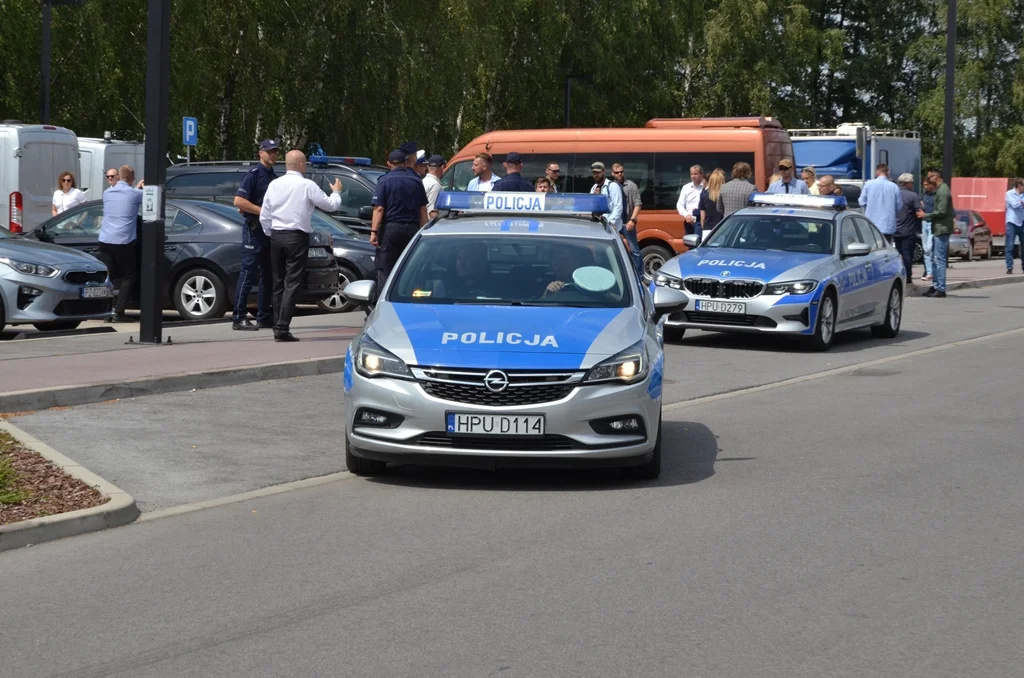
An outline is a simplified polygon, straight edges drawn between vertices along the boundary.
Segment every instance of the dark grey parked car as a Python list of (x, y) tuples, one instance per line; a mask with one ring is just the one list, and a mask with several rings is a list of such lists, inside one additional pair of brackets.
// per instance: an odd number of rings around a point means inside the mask
[[(166, 236), (164, 250), (164, 307), (176, 309), (185, 320), (201, 320), (220, 317), (233, 306), (242, 257), (241, 234), (245, 225), (237, 209), (231, 206), (208, 201), (168, 200), (166, 204)], [(98, 236), (102, 218), (102, 201), (92, 201), (65, 212), (43, 223), (25, 237), (70, 247), (92, 254), (99, 252)], [(337, 294), (339, 287), (339, 269), (332, 254), (333, 244), (330, 234), (314, 230), (310, 243), (307, 277), (299, 301), (313, 304)], [(255, 304), (257, 291), (254, 287), (249, 301)], [(136, 285), (135, 305), (139, 290)]]

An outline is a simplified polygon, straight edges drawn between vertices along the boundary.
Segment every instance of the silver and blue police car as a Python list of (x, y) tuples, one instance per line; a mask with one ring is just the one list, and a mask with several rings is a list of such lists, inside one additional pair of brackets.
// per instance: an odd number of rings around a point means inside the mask
[[(347, 466), (361, 476), (382, 472), (388, 462), (493, 468), (511, 466), (549, 467), (622, 466), (629, 477), (656, 478), (661, 467), (661, 407), (664, 364), (659, 318), (686, 307), (686, 295), (669, 287), (648, 289), (635, 272), (619, 235), (600, 215), (608, 211), (607, 196), (528, 193), (441, 193), (436, 204), (442, 215), (422, 229), (405, 250), (362, 329), (347, 351), (344, 375)], [(364, 305), (373, 293), (374, 281), (356, 281), (342, 291), (348, 299)]]
[(664, 336), (671, 341), (680, 340), (687, 329), (796, 335), (803, 337), (811, 349), (828, 350), (837, 332), (867, 327), (878, 337), (896, 337), (900, 328), (906, 279), (901, 257), (865, 216), (847, 210), (844, 197), (753, 194), (750, 206), (731, 214), (700, 245), (695, 235), (683, 238), (691, 250), (670, 260), (659, 271), (652, 285), (684, 291), (689, 301), (687, 310), (671, 314), (665, 323)]

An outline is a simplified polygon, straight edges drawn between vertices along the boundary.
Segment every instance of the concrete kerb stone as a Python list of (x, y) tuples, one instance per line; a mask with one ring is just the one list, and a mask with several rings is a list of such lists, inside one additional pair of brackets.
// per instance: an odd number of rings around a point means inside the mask
[(24, 547), (62, 538), (129, 524), (137, 519), (140, 512), (133, 497), (109, 482), (8, 422), (0, 419), (0, 430), (5, 430), (25, 447), (39, 454), (67, 473), (99, 491), (108, 501), (98, 506), (24, 521), (0, 527), (0, 551)]
[(32, 411), (58, 407), (74, 406), (157, 394), (237, 385), (259, 381), (335, 373), (344, 371), (344, 356), (325, 357), (277, 363), (203, 371), (101, 384), (77, 385), (19, 391), (0, 394), (0, 412)]
[[(975, 289), (987, 287), (1018, 283), (1024, 283), (1024, 275), (1006, 275), (1001, 277), (965, 281), (951, 282), (947, 283), (947, 292), (963, 289)], [(920, 284), (913, 286), (908, 286), (908, 297), (916, 297), (923, 296), (924, 292), (928, 290), (930, 286), (926, 284)]]

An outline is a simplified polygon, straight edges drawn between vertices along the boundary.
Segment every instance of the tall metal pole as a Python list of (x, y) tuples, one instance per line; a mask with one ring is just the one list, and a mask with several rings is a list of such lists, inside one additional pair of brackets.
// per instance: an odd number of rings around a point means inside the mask
[(163, 273), (163, 252), (165, 236), (163, 189), (166, 177), (166, 168), (163, 160), (168, 144), (168, 103), (170, 20), (171, 0), (148, 0), (146, 89), (145, 178), (147, 186), (159, 186), (161, 191), (158, 217), (155, 221), (142, 223), (142, 255), (140, 301), (140, 342), (160, 343), (162, 338), (163, 306), (162, 301)]
[(946, 182), (951, 182), (953, 173), (954, 145), (955, 82), (956, 38), (957, 0), (949, 0), (947, 14), (947, 46), (945, 84), (945, 107), (943, 145), (943, 177)]
[(42, 34), (41, 57), (41, 78), (42, 82), (41, 101), (41, 124), (49, 124), (50, 118), (50, 87), (51, 77), (50, 73), (52, 44), (51, 35), (51, 7), (48, 0), (42, 0)]

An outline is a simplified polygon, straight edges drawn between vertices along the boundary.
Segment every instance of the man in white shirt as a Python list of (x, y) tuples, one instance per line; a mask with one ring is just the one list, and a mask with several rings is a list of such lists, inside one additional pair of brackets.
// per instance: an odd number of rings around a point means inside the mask
[(701, 226), (699, 222), (699, 205), (701, 193), (705, 187), (704, 173), (701, 165), (695, 165), (690, 168), (691, 182), (683, 186), (677, 204), (677, 212), (683, 217), (685, 233), (701, 236)]
[(475, 176), (470, 181), (467, 188), (468, 191), (489, 192), (501, 178), (492, 172), (491, 168), (493, 160), (489, 153), (480, 153), (473, 159), (472, 170)]
[(301, 151), (293, 150), (286, 154), (286, 174), (271, 182), (263, 199), (260, 215), (260, 222), (264, 232), (270, 237), (274, 285), (273, 289), (274, 331), (275, 341), (284, 342), (299, 341), (290, 332), (290, 322), (294, 311), (297, 293), (305, 277), (313, 210), (318, 207), (328, 212), (337, 211), (341, 205), (342, 182), (337, 178), (331, 185), (332, 193), (330, 197), (326, 196), (316, 183), (303, 177), (306, 167), (306, 157)]
[(437, 198), (442, 189), (440, 178), (443, 173), (445, 165), (445, 161), (440, 155), (434, 154), (427, 161), (427, 173), (423, 178), (423, 183), (427, 198), (427, 211), (429, 219), (433, 219), (437, 214), (435, 207)]

